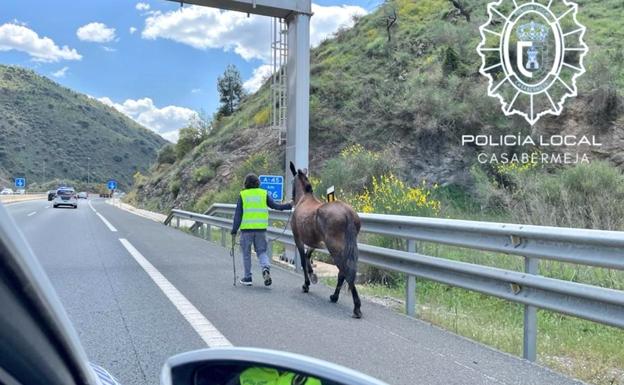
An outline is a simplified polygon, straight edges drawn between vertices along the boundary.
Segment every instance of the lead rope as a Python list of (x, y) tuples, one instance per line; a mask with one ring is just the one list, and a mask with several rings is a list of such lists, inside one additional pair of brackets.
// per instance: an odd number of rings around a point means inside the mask
[(282, 237), (285, 233), (291, 220), (294, 210), (295, 209), (291, 209), (288, 219), (281, 233), (276, 236), (273, 238), (268, 239), (269, 242), (273, 242), (277, 240)]

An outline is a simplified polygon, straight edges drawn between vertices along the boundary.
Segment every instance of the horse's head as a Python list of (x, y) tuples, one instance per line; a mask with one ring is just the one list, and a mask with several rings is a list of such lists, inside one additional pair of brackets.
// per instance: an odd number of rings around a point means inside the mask
[(292, 191), (292, 200), (296, 205), (304, 195), (313, 193), (312, 186), (305, 172), (300, 169), (296, 169), (293, 163), (290, 161), (290, 169), (294, 177)]

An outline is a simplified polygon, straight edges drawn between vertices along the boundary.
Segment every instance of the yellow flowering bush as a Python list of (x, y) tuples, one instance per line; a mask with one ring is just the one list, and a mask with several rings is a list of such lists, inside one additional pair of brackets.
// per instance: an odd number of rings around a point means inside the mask
[(412, 187), (407, 185), (401, 180), (393, 174), (389, 173), (381, 176), (372, 178), (372, 182), (370, 187), (366, 187), (363, 192), (355, 195), (350, 201), (356, 210), (368, 213), (375, 213), (394, 214), (418, 216), (437, 216), (440, 212), (441, 202), (431, 195), (436, 186), (429, 188), (424, 181), (418, 186)]

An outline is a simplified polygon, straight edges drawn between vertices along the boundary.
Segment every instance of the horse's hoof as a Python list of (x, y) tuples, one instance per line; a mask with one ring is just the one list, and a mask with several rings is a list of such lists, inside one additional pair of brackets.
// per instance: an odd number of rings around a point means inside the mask
[(309, 287), (305, 285), (304, 286), (303, 284), (302, 289), (304, 293), (308, 293), (309, 291)]
[(335, 295), (330, 295), (330, 300), (332, 303), (336, 303), (338, 301), (339, 297)]
[(317, 284), (318, 282), (318, 278), (316, 274), (315, 273), (311, 273), (310, 278), (312, 284)]
[(352, 316), (353, 318), (360, 319), (362, 316), (362, 314), (360, 310), (358, 309), (359, 310), (354, 310), (354, 312)]

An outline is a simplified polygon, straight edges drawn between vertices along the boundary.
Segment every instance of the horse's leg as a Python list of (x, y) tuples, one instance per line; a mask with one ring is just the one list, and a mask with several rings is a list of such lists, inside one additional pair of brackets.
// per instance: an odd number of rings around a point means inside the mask
[(362, 316), (361, 309), (360, 311), (361, 306), (361, 302), (358, 294), (356, 289), (355, 282), (348, 282), (352, 294), (354, 306), (353, 314), (353, 318), (361, 318)]
[(308, 273), (307, 264), (307, 256), (305, 252), (305, 248), (303, 244), (300, 244), (296, 242), (296, 246), (301, 258), (301, 264), (304, 275), (304, 284), (302, 287), (303, 292), (306, 293), (309, 291), (310, 281)]
[(308, 273), (312, 284), (317, 284), (318, 280), (317, 276), (313, 271), (313, 269), (311, 261), (311, 256), (315, 249), (310, 247), (306, 253), (306, 268), (308, 269)]
[(337, 283), (334, 294), (330, 296), (330, 301), (334, 303), (338, 302), (340, 292), (345, 279), (345, 277), (343, 274), (339, 272), (338, 277)]

